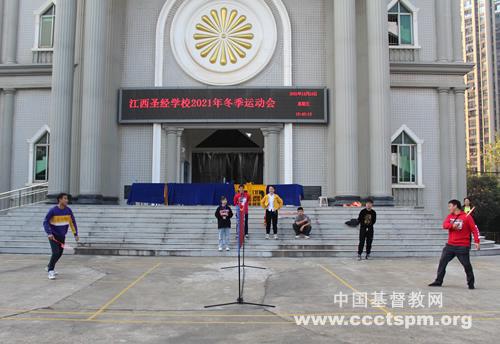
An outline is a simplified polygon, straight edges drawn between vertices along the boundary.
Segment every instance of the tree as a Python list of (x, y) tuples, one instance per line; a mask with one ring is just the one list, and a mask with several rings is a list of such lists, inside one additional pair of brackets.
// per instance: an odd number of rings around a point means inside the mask
[(467, 186), (470, 200), (476, 208), (474, 212), (474, 218), (480, 230), (484, 232), (500, 232), (500, 226), (498, 226), (498, 218), (500, 202), (500, 186), (497, 178), (493, 176), (483, 175), (478, 176), (468, 176)]
[(495, 141), (489, 144), (485, 145), (484, 161), (485, 165), (486, 172), (494, 172), (499, 171), (500, 167), (500, 133), (495, 136)]

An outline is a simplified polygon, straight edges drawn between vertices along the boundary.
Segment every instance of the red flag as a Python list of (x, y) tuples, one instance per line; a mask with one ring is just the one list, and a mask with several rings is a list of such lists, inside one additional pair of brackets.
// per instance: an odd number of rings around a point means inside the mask
[(239, 220), (239, 246), (240, 248), (243, 244), (244, 246), (245, 223), (245, 219), (244, 208), (243, 204), (240, 204), (239, 209), (240, 213)]

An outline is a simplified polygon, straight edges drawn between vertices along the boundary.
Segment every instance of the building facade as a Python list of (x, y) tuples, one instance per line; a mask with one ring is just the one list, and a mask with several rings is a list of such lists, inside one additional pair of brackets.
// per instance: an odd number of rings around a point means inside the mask
[[(232, 0), (57, 0), (0, 0), (2, 37), (0, 74), (1, 108), (0, 192), (49, 180), (49, 194), (68, 191), (81, 203), (124, 202), (125, 187), (134, 182), (201, 182), (248, 181), (268, 183), (297, 183), (340, 203), (373, 196), (378, 204), (418, 206), (440, 213), (449, 198), (466, 196), (466, 163), (464, 97), (464, 76), (473, 66), (463, 62), (460, 1), (456, 0), (310, 0)], [(191, 122), (161, 120), (145, 123), (118, 123), (119, 89), (195, 89), (328, 89), (327, 122), (315, 123), (281, 120), (280, 114), (261, 121), (238, 120), (238, 111), (227, 121), (213, 121), (204, 117)], [(143, 106), (153, 107), (156, 100), (149, 99)]]
[(495, 140), (495, 136), (499, 129), (499, 124), (500, 109), (498, 87), (498, 65), (497, 53), (500, 42), (497, 42), (497, 32), (500, 28), (497, 23), (495, 0), (463, 0), (463, 12), (464, 56), (465, 61), (474, 64), (474, 68), (466, 75), (466, 110), (467, 158), (469, 167), (472, 172), (487, 172), (484, 157), (486, 146)]

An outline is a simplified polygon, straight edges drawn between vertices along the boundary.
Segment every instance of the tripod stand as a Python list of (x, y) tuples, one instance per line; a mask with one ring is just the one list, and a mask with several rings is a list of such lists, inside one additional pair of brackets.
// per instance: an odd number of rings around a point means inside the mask
[[(240, 219), (238, 241), (238, 265), (233, 267), (226, 267), (221, 269), (238, 268), (238, 296), (235, 302), (231, 302), (219, 304), (204, 306), (204, 308), (210, 308), (224, 306), (239, 304), (244, 305), (250, 305), (266, 307), (276, 307), (272, 305), (257, 303), (247, 302), (243, 300), (244, 279), (244, 274), (243, 279), (241, 278), (242, 272), (242, 267), (244, 273), (244, 265), (242, 265), (241, 254), (241, 247), (243, 247), (243, 253), (245, 245), (244, 234), (244, 230), (243, 231), (243, 237), (242, 234), (242, 228), (244, 229), (244, 220), (241, 215), (242, 211), (242, 207), (240, 204)], [(248, 267), (260, 269), (266, 269), (261, 267), (245, 266)], [(243, 262), (244, 260), (244, 252), (243, 254)]]

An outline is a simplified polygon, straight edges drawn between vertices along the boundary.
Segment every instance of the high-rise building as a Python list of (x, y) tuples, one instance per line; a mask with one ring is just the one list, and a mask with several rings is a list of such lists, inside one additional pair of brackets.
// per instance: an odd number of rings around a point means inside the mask
[(464, 55), (465, 61), (474, 64), (474, 68), (466, 76), (466, 83), (468, 88), (466, 92), (466, 122), (467, 144), (467, 159), (470, 171), (483, 173), (486, 169), (484, 158), (485, 147), (495, 139), (495, 135), (499, 128), (499, 123), (498, 64), (497, 54), (500, 48), (500, 0), (463, 0), (463, 25)]

